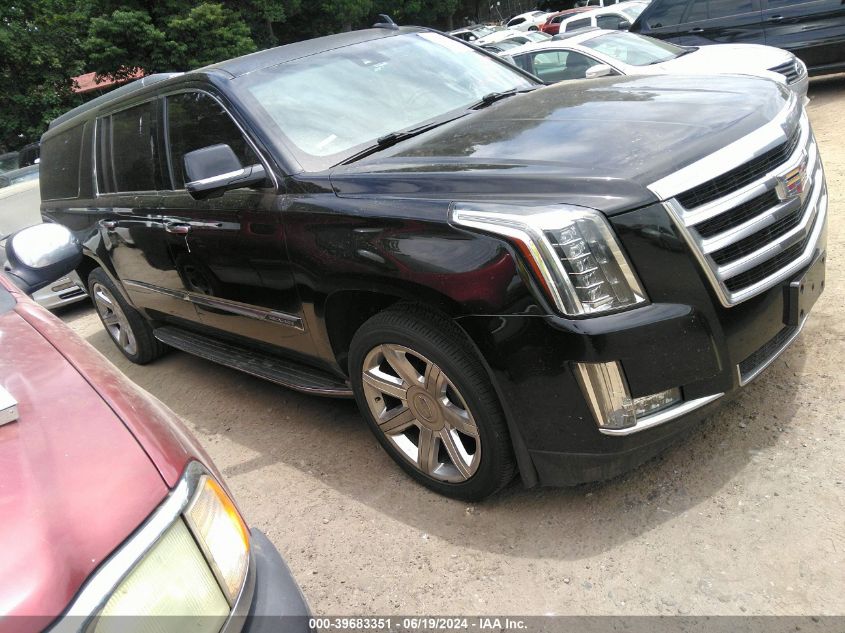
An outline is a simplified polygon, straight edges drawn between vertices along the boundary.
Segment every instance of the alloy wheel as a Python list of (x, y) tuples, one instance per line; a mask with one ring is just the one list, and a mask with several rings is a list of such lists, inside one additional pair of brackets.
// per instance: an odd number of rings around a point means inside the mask
[(95, 282), (92, 287), (92, 291), (95, 307), (107, 331), (116, 343), (127, 355), (134, 356), (137, 352), (137, 342), (125, 314), (114, 296), (104, 285)]
[(394, 344), (382, 344), (372, 349), (365, 358), (362, 374), (364, 392), (368, 406), (380, 430), (404, 458), (425, 474), (438, 480), (453, 483), (465, 481), (474, 475), (481, 460), (481, 446), (479, 430), (473, 416), (459, 391), (439, 366), (421, 354), (406, 347)]

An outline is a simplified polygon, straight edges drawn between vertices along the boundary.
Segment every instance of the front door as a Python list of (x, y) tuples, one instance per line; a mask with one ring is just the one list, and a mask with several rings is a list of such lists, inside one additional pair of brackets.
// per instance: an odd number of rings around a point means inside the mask
[(274, 188), (230, 190), (219, 197), (197, 201), (185, 191), (184, 155), (194, 150), (222, 143), (230, 146), (245, 167), (261, 162), (257, 152), (217, 98), (206, 92), (190, 91), (166, 96), (167, 140), (174, 189), (161, 195), (159, 208), (171, 257), (183, 285), (197, 309), (202, 325), (256, 341), (294, 349), (301, 346), (304, 329), (300, 303), (287, 257), (281, 207), (283, 199)]
[(808, 1), (784, 0), (768, 0), (763, 13), (763, 20), (767, 45), (791, 50), (809, 66), (815, 68), (845, 64), (845, 4), (840, 0), (812, 0)]

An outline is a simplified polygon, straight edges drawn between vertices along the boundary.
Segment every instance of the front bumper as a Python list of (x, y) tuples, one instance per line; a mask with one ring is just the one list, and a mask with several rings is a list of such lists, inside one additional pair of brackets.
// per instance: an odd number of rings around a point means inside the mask
[[(580, 320), (530, 314), (533, 309), (524, 309), (520, 315), (463, 317), (457, 321), (472, 338), (485, 361), (505, 409), (523, 480), (529, 485), (572, 485), (614, 477), (644, 462), (687, 433), (764, 370), (796, 337), (802, 325), (786, 325), (789, 282), (806, 274), (809, 265), (784, 282), (737, 305), (725, 308), (714, 294), (713, 288), (662, 209), (655, 207), (617, 216), (611, 220), (652, 300), (652, 305), (612, 315)], [(700, 406), (655, 425), (615, 435), (600, 431), (576, 377), (575, 363), (603, 363), (615, 361), (622, 364), (632, 397), (641, 397), (680, 387), (685, 404), (697, 401)], [(824, 226), (816, 245), (817, 258), (825, 251), (826, 233)]]
[(290, 570), (276, 549), (263, 533), (255, 529), (251, 529), (251, 557), (254, 562), (254, 578), (248, 608), (232, 618), (225, 632), (240, 630), (244, 633), (276, 633), (281, 630), (293, 633), (310, 631), (309, 624), (311, 613), (306, 601)]

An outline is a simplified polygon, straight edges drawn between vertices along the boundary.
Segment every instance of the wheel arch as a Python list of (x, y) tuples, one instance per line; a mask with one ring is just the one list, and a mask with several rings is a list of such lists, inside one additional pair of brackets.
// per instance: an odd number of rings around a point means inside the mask
[(442, 318), (449, 318), (463, 334), (491, 383), (504, 413), (520, 478), (527, 489), (538, 485), (538, 476), (523, 436), (515, 421), (516, 417), (510, 409), (494, 373), (470, 332), (455, 318), (459, 313), (446, 297), (439, 303), (414, 301), (398, 294), (365, 290), (344, 290), (331, 294), (325, 305), (326, 323), (331, 344), (341, 368), (349, 375), (348, 358), (349, 345), (355, 333), (369, 318), (387, 309), (400, 309), (418, 312), (434, 312)]

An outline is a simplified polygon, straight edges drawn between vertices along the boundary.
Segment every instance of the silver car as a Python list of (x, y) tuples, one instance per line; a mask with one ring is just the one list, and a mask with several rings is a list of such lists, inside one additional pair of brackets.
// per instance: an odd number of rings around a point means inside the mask
[(530, 44), (508, 50), (499, 54), (516, 65), (549, 83), (573, 79), (589, 79), (611, 75), (651, 75), (666, 74), (689, 75), (739, 74), (768, 78), (786, 85), (805, 101), (808, 88), (808, 74), (805, 64), (790, 52), (769, 46), (750, 44), (717, 44), (704, 47), (686, 47), (628, 32), (594, 28), (558, 35), (550, 41)]
[[(27, 167), (0, 174), (0, 267), (6, 263), (5, 247), (5, 237), (25, 227), (41, 223), (39, 179), (39, 165)], [(33, 294), (32, 298), (48, 310), (71, 304), (86, 298), (87, 294), (78, 275), (74, 271)]]

